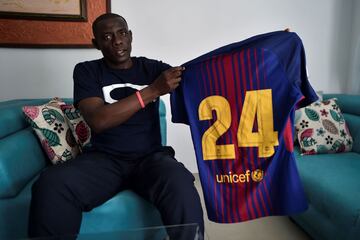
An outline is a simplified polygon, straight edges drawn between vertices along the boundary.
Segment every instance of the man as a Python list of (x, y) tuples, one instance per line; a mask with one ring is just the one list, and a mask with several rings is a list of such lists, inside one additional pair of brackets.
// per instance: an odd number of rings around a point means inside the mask
[(29, 233), (30, 237), (77, 234), (80, 228), (82, 213), (100, 205), (122, 190), (130, 188), (151, 202), (159, 209), (164, 225), (173, 225), (191, 223), (198, 223), (202, 234), (204, 229), (202, 210), (199, 197), (193, 183), (194, 179), (190, 172), (174, 158), (174, 150), (170, 147), (161, 147), (161, 140), (158, 108), (159, 104), (159, 96), (169, 93), (179, 85), (183, 69), (179, 67), (172, 67), (161, 62), (144, 58), (131, 57), (132, 32), (128, 28), (126, 20), (117, 14), (108, 13), (98, 17), (93, 24), (94, 46), (104, 54), (102, 59), (77, 64), (74, 70), (74, 104), (80, 111), (92, 130), (91, 146), (75, 159), (52, 167), (42, 173), (34, 185), (30, 212)]

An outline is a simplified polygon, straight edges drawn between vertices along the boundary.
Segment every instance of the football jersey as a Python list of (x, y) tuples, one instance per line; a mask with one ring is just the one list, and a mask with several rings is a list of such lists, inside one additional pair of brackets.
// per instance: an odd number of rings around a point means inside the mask
[(208, 53), (184, 64), (185, 69), (181, 84), (171, 95), (172, 122), (189, 124), (191, 133), (208, 216), (210, 220), (222, 223), (234, 223), (271, 215), (289, 215), (304, 211), (307, 207), (307, 203), (295, 163), (290, 139), (296, 104), (305, 105), (317, 100), (317, 96), (308, 81), (305, 64), (305, 54), (302, 42), (297, 34), (283, 31), (277, 31), (256, 36), (246, 40), (225, 46)]

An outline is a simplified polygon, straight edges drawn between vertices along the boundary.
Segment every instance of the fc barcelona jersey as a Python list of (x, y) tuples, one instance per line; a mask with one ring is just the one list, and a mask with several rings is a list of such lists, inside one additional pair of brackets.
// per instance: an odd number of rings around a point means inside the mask
[(298, 174), (292, 151), (292, 130), (295, 107), (299, 104), (306, 105), (318, 99), (307, 78), (303, 45), (297, 34), (283, 31), (279, 31), (260, 35), (217, 49), (184, 64), (185, 69), (183, 73), (181, 85), (171, 94), (172, 122), (190, 125), (205, 202), (209, 219), (216, 222), (227, 223), (239, 222), (271, 215), (289, 215), (304, 211), (307, 207), (307, 203)]

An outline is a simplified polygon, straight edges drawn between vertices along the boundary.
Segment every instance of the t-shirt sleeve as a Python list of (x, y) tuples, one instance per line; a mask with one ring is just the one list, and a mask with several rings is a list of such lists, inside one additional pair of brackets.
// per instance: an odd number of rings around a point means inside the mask
[(80, 63), (75, 66), (73, 74), (74, 88), (73, 92), (74, 100), (74, 106), (77, 107), (78, 103), (82, 100), (86, 98), (93, 97), (98, 97), (103, 98), (103, 94), (101, 88), (101, 87), (97, 79), (97, 76), (95, 66), (91, 67), (90, 64)]
[(164, 71), (172, 67), (168, 64), (161, 61), (159, 61), (158, 67), (160, 74)]
[(189, 124), (189, 120), (185, 105), (185, 97), (184, 95), (185, 81), (187, 81), (187, 77), (186, 76), (189, 69), (185, 68), (185, 72), (184, 70), (182, 76), (182, 81), (181, 81), (179, 86), (173, 91), (170, 94), (170, 100), (171, 112), (172, 118), (171, 116), (171, 121), (175, 123), (182, 123), (190, 125)]
[(161, 61), (153, 60), (152, 61), (150, 65), (154, 74), (154, 80), (156, 80), (156, 78), (162, 74), (162, 72), (172, 67), (168, 64)]

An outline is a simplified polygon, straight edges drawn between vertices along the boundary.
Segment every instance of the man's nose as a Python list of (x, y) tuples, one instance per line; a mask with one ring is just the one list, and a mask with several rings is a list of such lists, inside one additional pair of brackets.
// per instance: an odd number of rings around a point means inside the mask
[(121, 35), (119, 34), (115, 34), (114, 39), (113, 37), (114, 41), (113, 43), (116, 45), (119, 45), (123, 43), (123, 39)]

